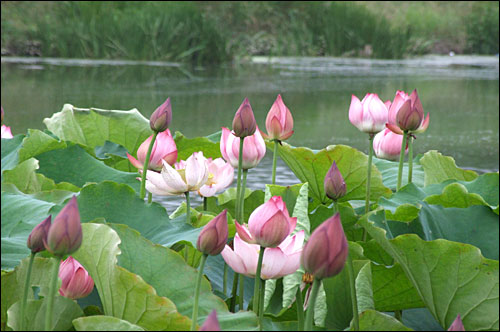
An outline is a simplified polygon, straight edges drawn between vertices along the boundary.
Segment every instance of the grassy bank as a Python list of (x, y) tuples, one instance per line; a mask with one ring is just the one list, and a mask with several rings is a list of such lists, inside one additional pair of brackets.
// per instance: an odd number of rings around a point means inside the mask
[(19, 55), (35, 55), (59, 57), (131, 59), (182, 61), (198, 64), (217, 63), (253, 55), (338, 56), (357, 56), (381, 58), (395, 58), (430, 53), (448, 53), (497, 54), (498, 50), (499, 26), (498, 22), (499, 2), (322, 2), (66, 2), (1, 2), (1, 31), (2, 54)]

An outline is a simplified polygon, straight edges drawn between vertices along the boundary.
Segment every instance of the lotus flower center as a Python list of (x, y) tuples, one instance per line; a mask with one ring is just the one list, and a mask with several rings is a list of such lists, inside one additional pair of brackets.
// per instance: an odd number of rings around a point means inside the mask
[(214, 178), (214, 174), (213, 173), (209, 173), (208, 175), (208, 179), (207, 180), (206, 185), (211, 186), (212, 184), (216, 184), (217, 183)]

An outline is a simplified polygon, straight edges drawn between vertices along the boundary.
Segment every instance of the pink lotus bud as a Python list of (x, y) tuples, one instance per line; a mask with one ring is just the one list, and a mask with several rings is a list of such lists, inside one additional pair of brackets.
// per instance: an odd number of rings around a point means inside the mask
[(369, 93), (360, 101), (357, 97), (353, 95), (352, 96), (349, 112), (349, 121), (362, 132), (373, 134), (377, 133), (384, 129), (387, 121), (388, 123), (388, 111), (386, 105), (380, 99), (377, 94)]
[[(400, 154), (402, 145), (403, 135), (396, 134), (392, 131), (387, 128), (385, 130), (379, 133), (374, 137), (373, 142), (373, 147), (375, 154), (378, 158), (386, 159), (395, 161), (399, 159)], [(405, 154), (408, 152), (408, 144), (406, 147)]]
[(232, 126), (236, 137), (240, 137), (240, 138), (249, 136), (254, 134), (256, 130), (256, 121), (250, 104), (247, 97), (240, 106), (234, 117)]
[(278, 95), (270, 110), (267, 115), (266, 120), (266, 125), (267, 135), (263, 133), (262, 136), (267, 139), (272, 139), (285, 140), (289, 138), (293, 133), (293, 119), (290, 110), (286, 106), (283, 101), (281, 95)]
[(51, 225), (51, 216), (50, 216), (44, 220), (35, 227), (30, 234), (27, 241), (27, 245), (30, 250), (31, 248), (31, 253), (36, 253), (45, 250), (44, 243), (47, 239), (48, 232)]
[(217, 316), (215, 308), (207, 317), (205, 321), (201, 327), (200, 327), (199, 331), (221, 331)]
[[(253, 135), (245, 137), (243, 145), (243, 154), (242, 169), (249, 169), (257, 166), (264, 156), (266, 152), (266, 147), (265, 142), (261, 135), (260, 130), (256, 130)], [(234, 168), (238, 167), (239, 150), (240, 142), (240, 138), (223, 126), (222, 131), (222, 135), (220, 143), (220, 150), (224, 159), (231, 164)]]
[(389, 109), (388, 121), (389, 125), (386, 126), (398, 135), (399, 133), (395, 126), (399, 127), (400, 131), (408, 131), (416, 133), (423, 132), (426, 130), (429, 124), (429, 114), (424, 118), (423, 108), (421, 102), (415, 89), (410, 96), (403, 91), (398, 90), (394, 99)]
[(71, 255), (61, 263), (58, 275), (62, 281), (62, 284), (59, 290), (60, 295), (74, 300), (88, 296), (92, 291), (94, 287), (94, 281), (82, 265), (75, 259)]
[(237, 231), (241, 238), (247, 242), (258, 244), (263, 247), (269, 247), (273, 248), (279, 246), (286, 237), (295, 229), (297, 221), (296, 217), (290, 217), (285, 204), (280, 196), (274, 196), (266, 202), (253, 211), (249, 218), (248, 225), (248, 230), (246, 230), (245, 226), (237, 225)]
[(306, 272), (313, 274), (316, 278), (321, 279), (330, 277), (340, 273), (344, 266), (348, 253), (348, 244), (342, 226), (339, 213), (336, 214), (322, 223), (311, 235), (302, 252), (301, 263)]
[(54, 255), (58, 256), (62, 256), (70, 254), (76, 251), (80, 247), (82, 239), (82, 230), (76, 197), (74, 195), (71, 200), (66, 205), (58, 214), (49, 230), (46, 242), (44, 241), (45, 248)]
[[(169, 165), (173, 165), (176, 161), (178, 153), (175, 142), (168, 128), (167, 130), (160, 132), (157, 136), (151, 152), (148, 169), (160, 172), (163, 166), (162, 160), (166, 161)], [(127, 153), (127, 157), (134, 167), (139, 169), (143, 169), (143, 165), (145, 161), (148, 149), (153, 136), (152, 135), (142, 143), (137, 151), (137, 159)]]
[(207, 224), (203, 228), (199, 235), (197, 242), (197, 249), (204, 254), (209, 255), (218, 255), (224, 248), (226, 244), (228, 237), (228, 235), (227, 208), (218, 215)]
[(327, 173), (324, 180), (324, 189), (327, 196), (332, 200), (336, 200), (340, 198), (345, 195), (346, 191), (346, 185), (344, 179), (337, 166), (334, 160), (331, 167)]
[(465, 331), (465, 329), (459, 313), (456, 318), (453, 323), (452, 323), (447, 331)]
[(170, 100), (170, 98), (166, 98), (168, 99), (154, 111), (150, 118), (150, 126), (153, 131), (160, 132), (166, 131), (172, 119), (172, 110)]

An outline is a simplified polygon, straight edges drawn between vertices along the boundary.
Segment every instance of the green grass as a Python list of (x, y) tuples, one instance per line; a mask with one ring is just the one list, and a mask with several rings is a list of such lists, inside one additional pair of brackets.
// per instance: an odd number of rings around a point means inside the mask
[(2, 2), (1, 42), (3, 54), (31, 54), (59, 57), (159, 60), (190, 62), (196, 64), (218, 63), (254, 55), (307, 56), (357, 56), (381, 58), (395, 58), (428, 53), (463, 53), (498, 54), (498, 2), (430, 2), (414, 1), (392, 2), (299, 1), (289, 2), (270, 1), (244, 2), (73, 2)]

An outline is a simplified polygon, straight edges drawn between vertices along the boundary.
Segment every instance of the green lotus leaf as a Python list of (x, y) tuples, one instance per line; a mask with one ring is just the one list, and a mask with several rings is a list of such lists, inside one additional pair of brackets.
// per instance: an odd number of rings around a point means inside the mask
[[(360, 322), (359, 320), (360, 327), (360, 331), (412, 331), (413, 329), (409, 328), (403, 324), (395, 318), (386, 314), (373, 310), (367, 310), (360, 314)], [(350, 329), (352, 332), (353, 328)]]
[(109, 316), (96, 315), (96, 316), (81, 317), (73, 320), (73, 324), (77, 332), (78, 331), (143, 331), (145, 330), (141, 327), (124, 320), (115, 317)]
[(128, 111), (112, 110), (105, 110), (93, 108), (88, 109), (75, 107), (69, 104), (65, 104), (60, 112), (53, 114), (51, 118), (47, 118), (43, 121), (49, 130), (60, 138), (65, 141), (71, 141), (94, 149), (95, 147), (104, 145), (107, 140), (121, 145), (127, 149), (134, 157), (140, 145), (153, 133), (149, 125), (149, 120), (142, 116), (136, 108)]
[(468, 170), (464, 170), (457, 167), (453, 157), (444, 156), (436, 150), (432, 150), (425, 153), (423, 157), (419, 160), (424, 172), (424, 182), (425, 186), (432, 184), (439, 183), (449, 179), (468, 181), (474, 180), (478, 175), (476, 172)]
[(33, 129), (28, 129), (28, 134), (23, 140), (21, 149), (19, 151), (19, 162), (21, 162), (36, 156), (42, 153), (53, 150), (65, 148), (68, 145), (63, 141), (58, 140), (51, 136), (39, 130)]
[(124, 320), (148, 330), (173, 330), (190, 329), (190, 320), (178, 312), (174, 303), (167, 298), (158, 295), (155, 289), (144, 281), (142, 277), (133, 273), (122, 267), (117, 265), (117, 257), (121, 252), (119, 248), (121, 241), (117, 233), (107, 225), (101, 224), (87, 223), (82, 225), (83, 234), (82, 245), (72, 256), (81, 263), (93, 278), (100, 297), (105, 315), (114, 317)]
[(205, 157), (214, 159), (222, 157), (219, 144), (214, 142), (206, 137), (187, 138), (181, 133), (177, 131), (174, 136), (174, 140), (176, 144), (178, 152), (178, 156), (177, 160), (186, 160), (194, 152), (202, 151)]
[(407, 277), (412, 283), (424, 303), (443, 328), (448, 328), (459, 313), (460, 314), (466, 330), (485, 330), (498, 329), (498, 293), (499, 289), (498, 268), (498, 261), (484, 258), (478, 248), (467, 244), (440, 239), (428, 241), (423, 240), (414, 234), (405, 234), (394, 238), (384, 229), (379, 227), (383, 211), (376, 211), (363, 218), (359, 222), (378, 243), (400, 264)]
[[(399, 166), (399, 161), (391, 161), (377, 158), (373, 157), (372, 161), (382, 175), (383, 184), (387, 187), (396, 192), (397, 185), (397, 181)], [(420, 164), (420, 160), (423, 155), (417, 155), (413, 160), (412, 178), (412, 182), (419, 187), (424, 187), (424, 172), (423, 168)], [(408, 183), (408, 162), (405, 162), (403, 166), (402, 181), (402, 187)]]
[(18, 164), (19, 158), (19, 151), (22, 146), (22, 142), (25, 136), (23, 135), (15, 135), (12, 139), (8, 139), (2, 138), (1, 141), (1, 163), (2, 179), (3, 177), (3, 171), (8, 170), (14, 168)]
[[(334, 161), (336, 161), (337, 165), (345, 180), (347, 189), (346, 195), (339, 199), (340, 202), (351, 200), (364, 200), (366, 192), (367, 156), (361, 152), (351, 147), (343, 145), (330, 146), (317, 152), (305, 147), (293, 147), (285, 143), (278, 147), (278, 153), (281, 158), (295, 174), (300, 181), (309, 183), (309, 191), (312, 196), (321, 202), (325, 203), (330, 201), (324, 192), (324, 177)], [(390, 196), (391, 190), (382, 184), (382, 177), (380, 173), (374, 165), (372, 165), (370, 200), (376, 200), (382, 196)]]

